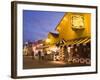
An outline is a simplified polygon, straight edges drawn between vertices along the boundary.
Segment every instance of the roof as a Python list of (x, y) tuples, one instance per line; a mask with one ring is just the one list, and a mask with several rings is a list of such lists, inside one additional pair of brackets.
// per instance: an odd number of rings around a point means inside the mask
[(61, 20), (59, 22), (55, 29), (56, 31), (57, 29), (57, 28), (60, 24), (62, 20), (63, 20), (66, 15), (66, 13), (65, 13)]
[(64, 39), (65, 43), (65, 45), (70, 45), (81, 44), (85, 44), (90, 42), (91, 40), (91, 38), (89, 37), (84, 37), (82, 38), (70, 40), (65, 41)]
[(50, 33), (53, 37), (58, 38), (59, 36), (59, 34), (57, 33), (49, 32), (49, 35)]

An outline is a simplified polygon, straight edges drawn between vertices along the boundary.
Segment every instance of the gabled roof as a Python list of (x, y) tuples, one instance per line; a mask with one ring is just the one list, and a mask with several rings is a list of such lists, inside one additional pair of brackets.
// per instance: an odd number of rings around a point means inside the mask
[(55, 29), (56, 31), (57, 29), (57, 28), (66, 15), (66, 13), (65, 13), (61, 20), (59, 22)]
[(57, 33), (49, 32), (49, 35), (50, 33), (53, 37), (58, 38), (59, 36), (59, 34)]

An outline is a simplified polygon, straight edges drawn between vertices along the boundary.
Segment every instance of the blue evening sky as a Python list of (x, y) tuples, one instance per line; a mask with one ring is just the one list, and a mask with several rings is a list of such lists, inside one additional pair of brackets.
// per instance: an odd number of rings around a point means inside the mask
[(46, 38), (49, 32), (55, 32), (55, 29), (58, 24), (64, 15), (64, 12), (58, 12), (44, 11), (37, 11), (27, 10), (23, 10), (23, 40), (24, 42), (28, 41), (32, 41), (44, 39)]

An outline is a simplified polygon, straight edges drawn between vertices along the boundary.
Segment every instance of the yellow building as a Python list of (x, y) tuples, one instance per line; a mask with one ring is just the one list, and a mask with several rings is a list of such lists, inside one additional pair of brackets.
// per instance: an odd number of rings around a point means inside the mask
[[(75, 40), (82, 39), (83, 37), (84, 41), (86, 40), (90, 41), (91, 33), (91, 14), (89, 13), (75, 13), (67, 12), (69, 13), (65, 13), (64, 17), (63, 17), (58, 25), (57, 24), (56, 31), (60, 32), (59, 33), (59, 38), (65, 40), (66, 41)], [(88, 39), (85, 39), (86, 38)]]
[(46, 44), (52, 45), (56, 44), (59, 40), (59, 34), (50, 32), (48, 34), (48, 38), (46, 40)]

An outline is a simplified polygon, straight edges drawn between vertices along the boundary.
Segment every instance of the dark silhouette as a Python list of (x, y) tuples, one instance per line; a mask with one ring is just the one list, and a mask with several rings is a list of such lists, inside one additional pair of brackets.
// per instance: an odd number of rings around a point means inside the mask
[(40, 61), (41, 59), (41, 51), (38, 51), (38, 55)]

